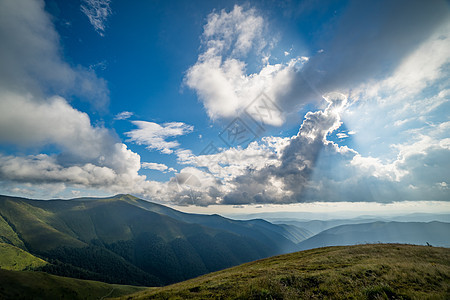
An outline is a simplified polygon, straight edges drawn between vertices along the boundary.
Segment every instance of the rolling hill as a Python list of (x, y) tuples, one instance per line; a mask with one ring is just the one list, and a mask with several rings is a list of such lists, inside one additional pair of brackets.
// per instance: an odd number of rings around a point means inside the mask
[(428, 243), (434, 246), (450, 247), (450, 223), (447, 223), (435, 221), (426, 223), (422, 222), (379, 222), (370, 223), (341, 225), (328, 229), (303, 241), (298, 244), (301, 250), (311, 249), (320, 247), (342, 245), (351, 245), (369, 243), (403, 243), (424, 245)]
[(9, 271), (0, 269), (0, 299), (12, 299), (16, 300), (23, 299), (48, 300), (55, 299), (103, 299), (109, 297), (118, 297), (146, 289), (142, 287), (111, 284), (100, 282), (62, 277), (41, 272), (23, 271)]
[(164, 287), (146, 290), (120, 299), (450, 299), (450, 249), (433, 247), (393, 244), (377, 244), (375, 245), (364, 245), (322, 248), (293, 253), (260, 260), (206, 275), (183, 282)]
[(118, 195), (110, 198), (84, 198), (69, 200), (52, 200), (46, 201), (0, 196), (0, 238), (3, 243), (11, 245), (49, 262), (37, 269), (53, 274), (84, 279), (98, 280), (111, 283), (157, 286), (176, 282), (257, 259), (297, 250), (297, 242), (307, 237), (308, 233), (294, 226), (275, 225), (263, 220), (239, 221), (229, 219), (216, 215), (200, 215), (184, 213), (128, 195)]

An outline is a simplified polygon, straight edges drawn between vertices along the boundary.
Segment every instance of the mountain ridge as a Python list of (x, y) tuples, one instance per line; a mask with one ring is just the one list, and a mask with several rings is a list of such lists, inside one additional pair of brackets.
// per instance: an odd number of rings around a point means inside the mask
[(450, 239), (448, 235), (450, 231), (450, 223), (437, 221), (425, 222), (401, 222), (391, 221), (387, 222), (379, 221), (366, 223), (341, 225), (327, 229), (299, 243), (298, 244), (301, 250), (305, 250), (319, 247), (349, 245), (369, 243), (393, 243), (419, 244), (423, 245), (430, 244), (436, 246), (450, 247)]
[[(103, 198), (79, 198), (72, 200), (40, 200), (15, 197), (0, 196), (0, 216), (4, 219), (1, 237), (7, 242), (22, 249), (49, 261), (51, 264), (40, 269), (57, 275), (74, 276), (78, 278), (100, 280), (112, 283), (154, 285), (167, 284), (264, 257), (295, 251), (297, 246), (295, 242), (287, 238), (296, 228), (285, 228), (262, 220), (248, 221), (236, 221), (216, 215), (198, 215), (179, 212), (159, 204), (148, 202), (130, 195), (118, 195), (113, 197)], [(15, 233), (19, 238), (14, 240), (10, 232)], [(107, 265), (116, 271), (109, 274)], [(190, 263), (185, 263), (185, 257), (189, 257)], [(126, 272), (134, 275), (127, 277)]]

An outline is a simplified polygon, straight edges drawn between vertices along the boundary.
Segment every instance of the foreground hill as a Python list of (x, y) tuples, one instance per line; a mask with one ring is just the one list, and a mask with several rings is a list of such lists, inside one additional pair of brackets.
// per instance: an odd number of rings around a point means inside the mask
[(101, 299), (108, 297), (117, 297), (146, 289), (142, 287), (119, 285), (93, 281), (76, 279), (57, 276), (41, 272), (23, 271), (9, 271), (0, 269), (0, 299), (12, 299), (16, 300), (23, 299), (47, 300), (54, 299)]
[(332, 247), (309, 250), (260, 260), (161, 288), (155, 288), (124, 297), (123, 299), (314, 299), (328, 298), (333, 299), (450, 299), (450, 249), (446, 248), (393, 244), (365, 245)]
[(450, 247), (450, 223), (447, 223), (435, 221), (426, 223), (422, 222), (381, 222), (376, 222), (361, 224), (354, 224), (337, 226), (326, 230), (310, 238), (299, 243), (300, 250), (304, 250), (327, 246), (348, 245), (371, 243), (398, 243), (426, 245), (428, 243), (434, 246)]
[(4, 196), (0, 196), (0, 241), (25, 251), (48, 262), (37, 269), (52, 274), (77, 278), (96, 280), (112, 283), (152, 286), (158, 286), (176, 282), (250, 261), (279, 254), (296, 251), (298, 247), (296, 243), (306, 237), (302, 231), (294, 226), (275, 225), (263, 220), (239, 221), (229, 219), (216, 215), (186, 214), (161, 205), (142, 200), (129, 195), (119, 195), (111, 198), (84, 198), (69, 200), (52, 200), (46, 201)]

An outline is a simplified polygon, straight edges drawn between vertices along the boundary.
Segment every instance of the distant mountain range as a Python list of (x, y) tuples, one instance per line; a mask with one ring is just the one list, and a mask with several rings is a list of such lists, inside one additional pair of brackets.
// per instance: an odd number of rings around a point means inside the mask
[(450, 222), (450, 214), (446, 213), (412, 213), (404, 214), (406, 213), (398, 214), (371, 215), (369, 214), (350, 217), (349, 213), (337, 212), (318, 213), (308, 212), (265, 212), (261, 213), (240, 214), (232, 213), (226, 214), (226, 217), (234, 219), (246, 220), (259, 218), (267, 220), (271, 222), (274, 221), (299, 221), (322, 220), (330, 221), (331, 220), (346, 220), (369, 219), (374, 219), (388, 221), (417, 222), (426, 222), (433, 221)]
[[(263, 219), (235, 220), (216, 215), (205, 215), (185, 213), (128, 195), (118, 195), (110, 198), (81, 198), (69, 200), (32, 200), (23, 198), (0, 196), (0, 258), (0, 267), (10, 270), (32, 269), (62, 276), (95, 280), (112, 283), (152, 286), (165, 285), (262, 258), (301, 250), (326, 246), (371, 243), (404, 243), (450, 247), (450, 223), (438, 222), (384, 222), (368, 218), (361, 219), (320, 221), (278, 220), (276, 225)], [(361, 224), (345, 224), (355, 222)]]
[(364, 244), (383, 243), (397, 243), (427, 245), (427, 243), (433, 246), (450, 247), (450, 223), (447, 223), (435, 221), (426, 223), (420, 222), (378, 222), (344, 225), (337, 226), (326, 230), (303, 241), (298, 244), (300, 250), (304, 250), (328, 246)]

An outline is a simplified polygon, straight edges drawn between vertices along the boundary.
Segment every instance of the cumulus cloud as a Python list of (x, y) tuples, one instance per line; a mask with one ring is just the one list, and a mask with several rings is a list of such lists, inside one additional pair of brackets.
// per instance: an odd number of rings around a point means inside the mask
[[(72, 107), (63, 96), (52, 96), (68, 94), (91, 100), (96, 107), (103, 107), (108, 101), (108, 90), (105, 81), (97, 77), (94, 72), (79, 66), (73, 67), (64, 61), (60, 52), (59, 37), (44, 8), (44, 1), (0, 1), (0, 110), (2, 115), (0, 119), (0, 143), (21, 149), (21, 155), (0, 154), (0, 179), (2, 186), (7, 186), (11, 191), (14, 187), (24, 190), (32, 190), (39, 186), (45, 187), (49, 192), (58, 192), (71, 185), (83, 187), (94, 187), (117, 191), (129, 189), (140, 191), (152, 185), (145, 177), (138, 174), (140, 167), (140, 156), (130, 150), (121, 142), (113, 131), (101, 126), (92, 125), (88, 115)], [(37, 154), (40, 150), (51, 147), (51, 154)]]
[(102, 127), (92, 127), (89, 116), (85, 113), (79, 111), (73, 108), (64, 98), (56, 96), (48, 99), (41, 99), (34, 97), (30, 94), (26, 95), (10, 92), (0, 92), (0, 109), (4, 113), (0, 119), (0, 140), (4, 143), (16, 144), (24, 146), (42, 146), (46, 144), (58, 145), (64, 149), (82, 157), (89, 157), (102, 152), (101, 146), (105, 144), (110, 145), (117, 141), (109, 131)]
[[(215, 203), (237, 204), (254, 203), (288, 203), (306, 201), (390, 201), (426, 198), (426, 190), (430, 199), (442, 199), (443, 194), (432, 192), (426, 187), (439, 186), (439, 182), (446, 182), (444, 173), (439, 171), (440, 176), (429, 176), (434, 182), (420, 183), (421, 173), (427, 174), (436, 164), (424, 163), (434, 157), (445, 157), (445, 137), (427, 140), (432, 131), (425, 126), (426, 122), (442, 123), (442, 117), (434, 112), (448, 101), (446, 91), (449, 56), (445, 50), (448, 46), (448, 6), (441, 0), (425, 6), (421, 1), (371, 3), (351, 2), (342, 17), (333, 20), (333, 38), (321, 41), (321, 49), (311, 57), (299, 57), (286, 64), (271, 65), (267, 63), (256, 73), (247, 75), (244, 57), (251, 49), (267, 58), (261, 51), (268, 42), (258, 33), (266, 30), (264, 19), (255, 10), (236, 7), (230, 12), (211, 13), (204, 28), (203, 41), (205, 50), (199, 56), (197, 63), (187, 71), (186, 84), (195, 90), (212, 119), (234, 117), (247, 107), (255, 92), (267, 89), (271, 99), (285, 111), (297, 112), (304, 103), (321, 98), (325, 94), (328, 105), (325, 109), (307, 113), (297, 135), (291, 138), (280, 138), (271, 144), (280, 150), (276, 152), (264, 142), (254, 142), (245, 149), (235, 148), (225, 149), (219, 153), (196, 156), (186, 150), (177, 152), (179, 162), (202, 168), (221, 180), (211, 183), (215, 190), (222, 190), (225, 194), (219, 198), (208, 198)], [(241, 33), (233, 24), (240, 24), (240, 13), (259, 20), (252, 22), (255, 33), (244, 48), (236, 43)], [(335, 134), (341, 140), (350, 136), (356, 144), (354, 149), (329, 141), (326, 137), (339, 128), (344, 120), (349, 131)], [(419, 145), (418, 137), (430, 145), (417, 153)], [(283, 115), (268, 124), (281, 125), (284, 120)], [(399, 121), (400, 117), (407, 121), (410, 129), (405, 129)], [(417, 32), (411, 30), (410, 19), (416, 20)], [(343, 91), (350, 99), (343, 95), (332, 91)], [(407, 152), (409, 145), (417, 150)], [(412, 157), (418, 160), (417, 168), (413, 162)], [(402, 128), (393, 131), (395, 125)], [(253, 154), (252, 159), (244, 155)]]
[[(212, 13), (208, 16), (207, 23), (204, 27), (203, 37), (204, 52), (199, 55), (198, 60), (187, 72), (185, 79), (186, 85), (196, 91), (210, 118), (214, 119), (223, 118), (230, 118), (240, 114), (258, 95), (265, 91), (275, 102), (291, 82), (295, 69), (307, 61), (305, 57), (293, 58), (288, 63), (269, 64), (267, 60), (257, 73), (247, 74), (247, 66), (243, 59), (251, 52), (262, 57), (266, 56), (261, 52), (268, 43), (264, 37), (264, 32), (267, 31), (265, 21), (254, 8), (246, 10), (237, 5), (229, 12), (223, 10), (219, 13)], [(282, 114), (267, 120), (267, 124), (279, 126), (284, 122)]]
[(176, 170), (172, 168), (170, 168), (164, 164), (158, 163), (146, 162), (142, 162), (141, 165), (142, 168), (146, 169), (150, 169), (159, 171), (164, 172), (168, 171), (171, 172), (175, 172)]
[(61, 151), (57, 154), (51, 155), (41, 154), (21, 157), (7, 156), (2, 155), (2, 179), (20, 182), (68, 182), (93, 186), (102, 184), (106, 186), (113, 181), (123, 180), (129, 184), (135, 179), (139, 179), (140, 159), (139, 155), (127, 149), (110, 130), (103, 127), (92, 126), (88, 115), (73, 108), (62, 97), (53, 97), (49, 99), (37, 99), (30, 95), (25, 96), (15, 93), (1, 92), (0, 97), (0, 111), (5, 112), (0, 121), (0, 141), (4, 144), (18, 145), (27, 148), (31, 147), (36, 148), (46, 145), (52, 145)]
[(178, 163), (188, 165), (192, 165), (205, 171), (213, 175), (217, 178), (226, 182), (232, 181), (236, 177), (245, 174), (246, 170), (250, 169), (254, 170), (258, 170), (268, 165), (277, 164), (281, 149), (280, 145), (290, 138), (280, 139), (276, 142), (273, 142), (272, 138), (264, 138), (260, 143), (253, 142), (245, 148), (233, 148), (223, 149), (217, 153), (200, 155), (196, 156), (189, 150), (181, 149), (176, 152), (178, 159)]
[[(202, 36), (204, 51), (199, 55), (198, 60), (187, 72), (185, 81), (188, 86), (196, 91), (211, 119), (230, 118), (240, 114), (259, 93), (265, 91), (285, 113), (298, 111), (306, 102), (319, 101), (324, 94), (335, 91), (346, 92), (365, 82), (376, 81), (398, 67), (398, 63), (439, 27), (449, 15), (449, 9), (444, 0), (426, 4), (421, 1), (384, 1), (372, 3), (354, 1), (350, 2), (342, 17), (330, 20), (331, 39), (317, 40), (322, 49), (310, 57), (299, 55), (286, 63), (270, 64), (267, 59), (257, 72), (247, 74), (246, 55), (253, 50), (252, 54), (265, 58), (270, 57), (270, 49), (266, 45), (273, 45), (275, 41), (267, 41), (267, 21), (254, 9), (246, 9), (236, 5), (230, 13), (223, 10), (219, 13), (215, 12), (209, 15)], [(268, 124), (279, 126), (285, 121), (286, 115), (271, 120)], [(415, 20), (413, 30), (409, 20)]]
[(145, 145), (150, 150), (158, 150), (166, 154), (171, 154), (174, 148), (178, 147), (179, 143), (175, 140), (171, 141), (166, 141), (167, 138), (179, 136), (187, 134), (193, 131), (193, 126), (185, 124), (181, 122), (171, 122), (160, 125), (154, 122), (140, 121), (133, 121), (131, 122), (139, 128), (125, 133), (129, 137), (129, 141), (134, 142), (139, 145)]
[[(276, 137), (265, 137), (259, 142), (253, 142), (245, 148), (229, 148), (213, 154), (196, 156), (187, 150), (176, 151), (179, 163), (193, 165), (204, 177), (213, 176), (214, 180), (202, 180), (201, 189), (191, 188), (191, 192), (196, 191), (195, 197), (200, 198), (202, 205), (213, 204), (279, 203), (289, 203), (302, 201), (301, 197), (303, 190), (307, 188), (319, 154), (324, 147), (331, 147), (334, 151), (344, 153), (352, 151), (336, 145), (326, 139), (327, 135), (337, 129), (341, 124), (339, 113), (346, 104), (347, 99), (343, 94), (328, 94), (325, 98), (328, 105), (326, 109), (308, 113), (305, 118), (296, 136), (284, 138)], [(193, 167), (189, 172), (193, 174)]]
[(96, 31), (100, 36), (104, 36), (105, 28), (105, 23), (112, 12), (110, 5), (111, 0), (83, 0), (83, 4), (80, 6), (81, 10), (88, 18), (90, 22)]
[(302, 202), (302, 192), (307, 188), (310, 183), (310, 178), (322, 149), (326, 146), (333, 146), (339, 151), (339, 147), (326, 139), (327, 135), (337, 129), (341, 126), (340, 112), (346, 104), (347, 99), (343, 94), (334, 93), (326, 95), (325, 99), (329, 105), (323, 111), (309, 112), (306, 115), (297, 135), (291, 138), (288, 143), (282, 150), (279, 164), (270, 165), (258, 170), (249, 170), (243, 175), (235, 178), (236, 189), (224, 197), (224, 203), (231, 204), (258, 203), (285, 203)]
[[(421, 83), (421, 88), (415, 86), (416, 79), (408, 82), (409, 72), (420, 73), (422, 64), (415, 63), (413, 68), (404, 68), (411, 62), (408, 58), (391, 73), (402, 83), (401, 76), (406, 76), (403, 87), (396, 92), (392, 85), (384, 84), (391, 75), (374, 84), (378, 87), (376, 94), (367, 91), (355, 93), (359, 98), (348, 100), (346, 96), (338, 93), (325, 94), (326, 109), (307, 113), (297, 135), (290, 138), (265, 137), (262, 142), (253, 142), (246, 149), (230, 148), (214, 154), (196, 156), (187, 150), (177, 152), (180, 163), (190, 164), (207, 171), (221, 181), (210, 181), (209, 189), (214, 193), (223, 192), (219, 197), (202, 196), (203, 205), (212, 204), (286, 203), (318, 201), (366, 201), (389, 202), (409, 200), (447, 200), (449, 195), (447, 184), (449, 176), (450, 139), (448, 135), (450, 124), (447, 120), (448, 98), (445, 66), (448, 62), (448, 55), (440, 53), (441, 58), (429, 57), (430, 61), (440, 61), (420, 75), (426, 84)], [(433, 47), (440, 48), (446, 35), (441, 30), (421, 45), (411, 56), (426, 63), (427, 54), (434, 51)], [(355, 129), (347, 131), (355, 142), (355, 149), (339, 145), (326, 138), (340, 127), (344, 121), (349, 129), (356, 124)], [(419, 119), (400, 130), (394, 124), (400, 118)], [(411, 89), (405, 97), (404, 90), (410, 85)], [(382, 135), (382, 139), (374, 137), (370, 134)], [(204, 185), (202, 193), (209, 193)], [(363, 84), (360, 89), (372, 87)]]

